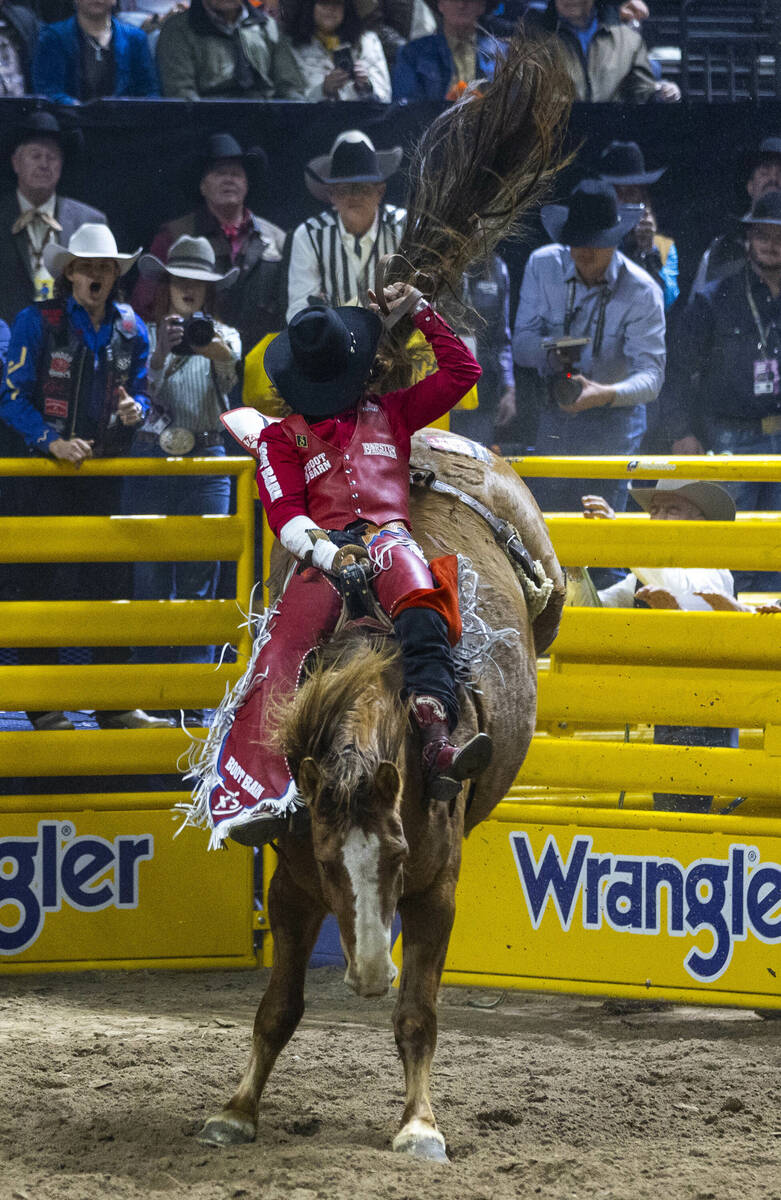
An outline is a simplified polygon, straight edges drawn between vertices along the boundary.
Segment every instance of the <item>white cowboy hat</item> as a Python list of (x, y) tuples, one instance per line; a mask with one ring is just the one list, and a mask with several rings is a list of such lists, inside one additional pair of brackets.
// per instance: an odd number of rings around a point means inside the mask
[(127, 273), (139, 257), (142, 251), (141, 247), (132, 255), (118, 253), (115, 238), (107, 225), (86, 222), (71, 235), (67, 248), (51, 241), (44, 249), (43, 254), (44, 263), (54, 278), (62, 274), (66, 266), (75, 259), (110, 259), (118, 264), (120, 276)]
[(219, 289), (231, 286), (239, 276), (239, 268), (235, 267), (221, 275), (216, 269), (216, 260), (213, 248), (206, 238), (183, 235), (170, 247), (166, 264), (149, 252), (141, 257), (139, 264), (139, 272), (144, 277), (159, 280), (166, 276), (214, 283)]
[(644, 511), (649, 511), (653, 496), (659, 493), (676, 493), (696, 506), (707, 520), (731, 521), (735, 519), (736, 506), (729, 492), (719, 484), (707, 481), (696, 481), (680, 479), (661, 479), (653, 486), (632, 486), (630, 493), (633, 499)]

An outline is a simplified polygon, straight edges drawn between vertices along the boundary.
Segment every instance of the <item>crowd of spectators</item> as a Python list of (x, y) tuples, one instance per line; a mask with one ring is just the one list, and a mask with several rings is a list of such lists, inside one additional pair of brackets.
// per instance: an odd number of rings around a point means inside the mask
[(529, 0), (492, 4), (492, 0), (247, 0), (61, 0), (55, 7), (61, 20), (39, 21), (35, 10), (42, 5), (0, 2), (0, 90), (7, 96), (37, 95), (68, 106), (104, 97), (208, 99), (358, 100), (371, 97), (380, 102), (455, 99), (476, 79), (490, 78), (511, 34), (558, 39), (579, 100), (641, 103), (676, 100), (681, 96), (676, 84), (662, 80), (660, 66), (649, 58), (640, 28), (649, 11), (642, 0), (629, 0), (620, 7), (601, 0)]

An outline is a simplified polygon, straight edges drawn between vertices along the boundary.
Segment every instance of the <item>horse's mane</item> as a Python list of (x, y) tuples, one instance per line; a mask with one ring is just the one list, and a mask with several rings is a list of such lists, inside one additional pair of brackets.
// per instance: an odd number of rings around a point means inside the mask
[(295, 778), (303, 760), (311, 756), (321, 772), (323, 783), (320, 801), (336, 819), (350, 817), (368, 802), (371, 784), (381, 761), (399, 762), (407, 725), (408, 710), (399, 699), (399, 681), (392, 670), (400, 654), (395, 641), (379, 642), (356, 630), (346, 630), (336, 636), (325, 646), (281, 721), (281, 742)]

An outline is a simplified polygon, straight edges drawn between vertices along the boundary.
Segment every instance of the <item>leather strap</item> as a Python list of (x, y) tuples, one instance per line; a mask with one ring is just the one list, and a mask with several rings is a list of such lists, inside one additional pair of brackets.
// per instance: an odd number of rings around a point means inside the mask
[(497, 542), (513, 562), (518, 565), (527, 577), (536, 583), (537, 579), (532, 558), (526, 549), (518, 532), (512, 524), (498, 517), (487, 507), (470, 495), (451, 485), (438, 480), (433, 471), (411, 470), (410, 481), (413, 486), (423, 486), (436, 493), (450, 496), (457, 499), (478, 515), (489, 525)]

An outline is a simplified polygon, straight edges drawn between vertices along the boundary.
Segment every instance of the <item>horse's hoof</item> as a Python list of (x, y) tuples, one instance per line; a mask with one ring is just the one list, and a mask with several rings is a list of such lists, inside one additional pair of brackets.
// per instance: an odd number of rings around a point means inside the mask
[(236, 1145), (249, 1143), (255, 1140), (256, 1134), (256, 1128), (254, 1122), (250, 1118), (227, 1112), (222, 1112), (218, 1115), (208, 1118), (196, 1139), (201, 1143), (214, 1146)]
[(449, 1159), (446, 1152), (445, 1140), (439, 1131), (419, 1120), (414, 1120), (404, 1127), (395, 1138), (392, 1145), (394, 1151), (406, 1154), (429, 1161), (449, 1164)]

